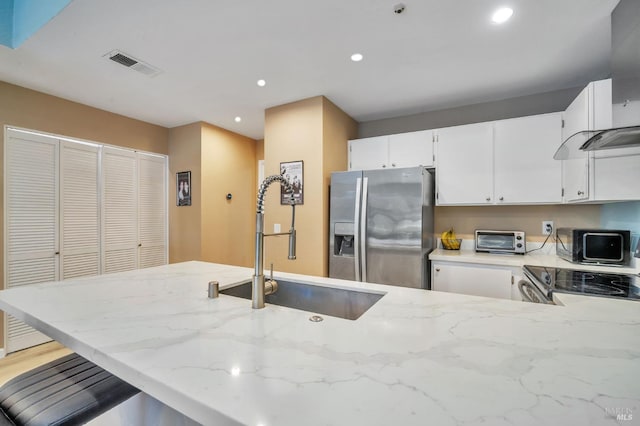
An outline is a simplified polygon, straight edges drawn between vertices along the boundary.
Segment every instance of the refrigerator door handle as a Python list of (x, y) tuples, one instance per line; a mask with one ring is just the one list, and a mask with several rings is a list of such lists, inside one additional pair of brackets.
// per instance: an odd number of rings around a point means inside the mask
[(367, 212), (368, 184), (368, 178), (364, 176), (363, 180), (362, 191), (362, 203), (360, 223), (361, 228), (360, 230), (362, 250), (361, 251), (361, 258), (362, 274), (361, 272), (363, 282), (367, 281), (367, 216)]
[(354, 257), (355, 279), (357, 281), (361, 281), (360, 272), (360, 252), (359, 248), (360, 242), (360, 209), (361, 187), (361, 178), (357, 178), (356, 183), (355, 203), (354, 226)]

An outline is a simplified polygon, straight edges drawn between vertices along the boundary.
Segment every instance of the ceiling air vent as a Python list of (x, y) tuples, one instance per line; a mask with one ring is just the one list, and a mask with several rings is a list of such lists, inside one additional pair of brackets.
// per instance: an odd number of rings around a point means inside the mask
[(154, 67), (149, 64), (139, 60), (126, 53), (116, 50), (112, 50), (103, 56), (126, 67), (134, 70), (151, 77), (155, 76), (161, 72), (158, 68)]
[(118, 53), (108, 58), (123, 65), (129, 67), (138, 63), (139, 62), (135, 60), (120, 53)]

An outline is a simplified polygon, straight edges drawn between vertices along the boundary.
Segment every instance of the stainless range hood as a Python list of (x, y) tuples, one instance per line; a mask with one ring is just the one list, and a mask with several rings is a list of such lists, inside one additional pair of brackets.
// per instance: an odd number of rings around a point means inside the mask
[(581, 145), (579, 149), (585, 151), (593, 151), (607, 149), (611, 149), (631, 147), (640, 146), (640, 126), (631, 126), (598, 132)]
[(611, 70), (612, 86), (612, 128), (599, 130), (578, 132), (567, 139), (558, 150), (554, 156), (555, 160), (564, 160), (574, 158), (584, 158), (584, 151), (593, 151), (636, 147), (640, 147), (640, 5), (640, 1), (634, 0), (621, 0), (611, 14), (612, 42)]
[(594, 151), (636, 147), (640, 147), (640, 125), (603, 130), (578, 132), (567, 139), (554, 154), (554, 159), (559, 160), (566, 160), (574, 158), (581, 158), (580, 153), (587, 151)]

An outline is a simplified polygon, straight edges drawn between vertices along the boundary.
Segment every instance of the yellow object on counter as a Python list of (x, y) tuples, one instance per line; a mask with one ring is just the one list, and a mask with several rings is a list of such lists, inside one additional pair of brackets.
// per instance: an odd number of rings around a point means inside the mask
[(449, 250), (459, 250), (461, 243), (462, 239), (457, 239), (454, 229), (450, 228), (449, 230), (442, 233), (441, 238), (443, 248)]

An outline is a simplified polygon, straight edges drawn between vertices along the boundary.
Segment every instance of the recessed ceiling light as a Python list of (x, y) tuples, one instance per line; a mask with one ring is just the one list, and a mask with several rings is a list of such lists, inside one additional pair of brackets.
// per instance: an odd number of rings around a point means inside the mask
[(257, 85), (261, 87), (264, 87), (266, 85), (266, 81), (263, 79), (261, 79), (257, 81)]
[(504, 23), (505, 22), (510, 19), (513, 14), (513, 9), (506, 7), (497, 10), (493, 13), (492, 18), (492, 22), (498, 24)]
[(234, 120), (238, 123), (241, 122), (242, 119), (240, 118), (242, 117), (236, 116)]
[(362, 60), (363, 59), (363, 55), (359, 53), (355, 53), (351, 55), (351, 60), (355, 62), (358, 62)]

